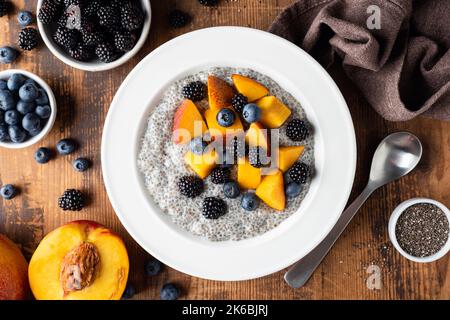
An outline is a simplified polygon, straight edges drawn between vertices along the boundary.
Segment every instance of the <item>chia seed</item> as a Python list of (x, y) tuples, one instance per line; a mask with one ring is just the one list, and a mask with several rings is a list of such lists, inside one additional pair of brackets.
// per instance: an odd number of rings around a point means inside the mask
[(416, 257), (427, 257), (436, 253), (442, 249), (448, 240), (449, 234), (449, 222), (445, 214), (440, 208), (433, 204), (425, 203), (420, 203), (408, 207), (400, 216), (396, 224), (395, 233), (399, 244), (402, 249), (409, 254)]

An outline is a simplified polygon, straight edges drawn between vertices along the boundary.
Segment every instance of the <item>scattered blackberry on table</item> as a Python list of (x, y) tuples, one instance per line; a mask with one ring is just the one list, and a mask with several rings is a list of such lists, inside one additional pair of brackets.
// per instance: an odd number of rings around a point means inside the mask
[(41, 148), (37, 149), (34, 155), (34, 159), (40, 164), (44, 164), (50, 161), (51, 157), (52, 157), (52, 153), (50, 149), (43, 147), (39, 147)]
[(175, 285), (171, 283), (167, 283), (161, 288), (160, 292), (160, 296), (161, 300), (177, 300), (180, 294), (180, 290)]
[(255, 147), (251, 147), (249, 150), (249, 161), (252, 166), (256, 168), (260, 168), (264, 165), (268, 164), (267, 161), (267, 151), (263, 148), (261, 146), (257, 146)]
[(44, 24), (50, 24), (56, 21), (57, 21), (60, 11), (60, 5), (59, 5), (53, 0), (44, 0), (41, 7), (40, 7), (38, 15), (38, 19)]
[(84, 158), (78, 158), (73, 162), (73, 166), (75, 170), (79, 172), (83, 172), (87, 170), (90, 167), (91, 163), (88, 159)]
[(122, 32), (116, 32), (114, 35), (114, 39), (115, 47), (119, 50), (124, 52), (129, 51), (134, 47), (136, 40), (136, 39), (135, 35), (128, 31), (124, 31)]
[(292, 119), (287, 125), (286, 134), (291, 140), (296, 141), (301, 141), (305, 139), (309, 136), (309, 131), (306, 124), (303, 120), (297, 119)]
[(61, 155), (66, 155), (70, 154), (76, 150), (78, 146), (78, 145), (74, 140), (70, 139), (63, 139), (59, 141), (58, 142), (56, 145), (57, 152)]
[(110, 43), (106, 42), (100, 44), (96, 47), (95, 52), (98, 57), (102, 62), (107, 63), (114, 61), (117, 57), (113, 46)]
[(18, 43), (20, 48), (28, 51), (33, 49), (37, 46), (38, 42), (38, 33), (36, 29), (29, 27), (22, 29), (19, 34), (19, 38)]
[(218, 0), (198, 0), (198, 1), (201, 5), (208, 6), (213, 6), (217, 4), (218, 2)]
[(183, 27), (189, 22), (190, 18), (188, 14), (183, 11), (175, 9), (170, 12), (169, 15), (168, 22), (169, 20), (169, 25), (174, 28), (179, 28)]
[(183, 176), (178, 180), (177, 185), (180, 193), (185, 196), (189, 198), (194, 198), (200, 195), (203, 191), (204, 187), (203, 180), (198, 177), (194, 176)]
[(222, 167), (217, 167), (212, 170), (210, 175), (211, 177), (212, 182), (215, 184), (222, 184), (226, 182), (230, 179), (230, 175), (231, 175), (230, 169)]
[(120, 19), (115, 9), (110, 6), (102, 6), (97, 12), (98, 20), (100, 25), (103, 26), (107, 27), (108, 26), (112, 26), (118, 24)]
[(54, 36), (54, 39), (56, 43), (67, 49), (69, 49), (74, 48), (77, 44), (80, 38), (80, 34), (78, 30), (59, 27), (56, 32)]
[(69, 55), (73, 58), (79, 61), (88, 61), (92, 59), (95, 55), (95, 53), (93, 47), (79, 43), (78, 45), (71, 49), (69, 49)]
[(195, 82), (191, 82), (182, 88), (182, 93), (185, 98), (194, 101), (199, 101), (205, 98), (206, 97), (207, 89), (206, 85), (203, 82), (199, 81), (193, 81)]
[(8, 13), (9, 9), (9, 4), (10, 6), (9, 2), (8, 2), (4, 0), (0, 0), (0, 17), (2, 17)]
[(222, 199), (214, 197), (206, 197), (203, 202), (202, 215), (207, 219), (217, 219), (225, 214), (226, 214), (227, 209), (227, 205), (226, 204)]
[(18, 21), (20, 26), (24, 27), (30, 25), (33, 21), (33, 16), (31, 12), (23, 10), (22, 10), (18, 12), (17, 19)]
[(65, 211), (69, 210), (70, 211), (80, 211), (85, 205), (85, 199), (83, 194), (81, 191), (74, 189), (67, 189), (59, 199), (58, 202), (59, 207)]
[(244, 108), (248, 103), (248, 98), (243, 95), (239, 93), (238, 93), (231, 99), (231, 103), (236, 112), (240, 115), (242, 115), (242, 112)]
[(122, 27), (126, 29), (127, 30), (131, 31), (139, 29), (142, 25), (144, 20), (144, 15), (141, 8), (133, 4), (130, 3), (125, 5), (121, 6), (120, 11), (120, 20)]
[(298, 162), (297, 162), (288, 170), (289, 176), (293, 182), (295, 182), (299, 184), (304, 184), (306, 183), (309, 176), (309, 168), (306, 164)]
[(9, 200), (13, 199), (18, 193), (18, 192), (17, 188), (10, 184), (5, 184), (0, 190), (0, 194), (4, 199)]
[(162, 265), (161, 262), (153, 258), (148, 260), (145, 263), (145, 272), (147, 276), (155, 276), (159, 274), (162, 269)]
[(127, 284), (124, 291), (122, 295), (122, 299), (130, 299), (136, 294), (136, 290), (133, 284), (129, 283), (127, 283)]

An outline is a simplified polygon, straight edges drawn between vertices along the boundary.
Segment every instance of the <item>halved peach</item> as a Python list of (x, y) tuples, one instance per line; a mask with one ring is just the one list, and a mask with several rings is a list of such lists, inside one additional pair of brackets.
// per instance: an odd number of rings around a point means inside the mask
[(304, 150), (304, 146), (283, 146), (279, 148), (278, 153), (278, 162), (277, 160), (278, 167), (282, 172), (286, 172), (299, 158), (302, 154)]
[(173, 124), (173, 141), (178, 144), (182, 144), (187, 143), (192, 139), (199, 136), (203, 135), (207, 131), (207, 127), (200, 112), (195, 104), (189, 99), (185, 99), (178, 108), (174, 115)]
[(230, 108), (230, 109), (235, 115), (235, 121), (231, 126), (227, 127), (223, 127), (218, 124), (217, 119), (217, 114), (222, 109), (207, 109), (204, 114), (209, 130), (211, 137), (215, 137), (222, 136), (224, 139), (228, 135), (236, 135), (240, 134), (243, 130), (243, 126), (241, 121), (238, 115)]
[(205, 179), (209, 175), (212, 170), (217, 164), (218, 159), (218, 155), (214, 149), (208, 151), (201, 155), (194, 154), (190, 151), (186, 153), (184, 157), (185, 161), (190, 167), (200, 178)]
[(255, 122), (256, 123), (252, 123), (247, 131), (245, 136), (247, 144), (250, 146), (248, 147), (254, 147), (258, 146), (262, 147), (266, 150), (269, 150), (269, 146), (268, 133), (266, 129), (259, 123)]
[(291, 114), (291, 110), (277, 98), (274, 96), (267, 96), (260, 99), (255, 102), (261, 110), (261, 115), (260, 122), (267, 128), (277, 128), (281, 127)]
[(264, 176), (261, 183), (256, 190), (256, 195), (265, 203), (270, 207), (276, 210), (281, 211), (285, 210), (285, 199), (284, 184), (283, 175), (280, 170), (276, 170), (274, 173)]
[(264, 86), (258, 82), (252, 79), (242, 75), (237, 74), (233, 74), (232, 77), (233, 82), (238, 92), (242, 94), (247, 97), (248, 101), (251, 102), (255, 101), (265, 96), (269, 93), (269, 90)]
[(4, 235), (0, 234), (0, 300), (23, 300), (29, 297), (28, 269), (28, 265), (19, 248), (10, 240)]
[(231, 105), (231, 100), (234, 96), (235, 92), (232, 86), (231, 86), (225, 81), (217, 77), (210, 75), (208, 78), (208, 95), (209, 105), (211, 109), (218, 110)]
[(39, 300), (119, 300), (126, 286), (129, 269), (129, 261), (127, 251), (121, 238), (110, 230), (95, 222), (81, 220), (71, 222), (54, 230), (44, 237), (32, 257), (29, 268), (30, 285), (35, 298)]
[(261, 169), (253, 167), (247, 158), (239, 160), (238, 164), (238, 169), (237, 178), (239, 186), (244, 189), (256, 189), (260, 185), (261, 181)]

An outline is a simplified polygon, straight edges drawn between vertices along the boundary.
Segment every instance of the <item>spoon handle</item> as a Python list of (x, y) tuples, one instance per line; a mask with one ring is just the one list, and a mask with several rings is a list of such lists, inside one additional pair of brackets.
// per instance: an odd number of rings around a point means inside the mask
[(331, 248), (350, 222), (362, 205), (368, 198), (376, 188), (368, 184), (362, 192), (344, 212), (343, 212), (335, 225), (329, 233), (319, 245), (315, 247), (312, 251), (297, 262), (286, 272), (284, 278), (288, 285), (294, 288), (299, 288), (305, 284), (327, 254)]

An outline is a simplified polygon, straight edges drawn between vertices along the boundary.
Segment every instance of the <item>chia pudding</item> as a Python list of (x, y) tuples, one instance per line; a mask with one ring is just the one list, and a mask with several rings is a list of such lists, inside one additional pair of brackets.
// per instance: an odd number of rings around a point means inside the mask
[[(209, 75), (213, 75), (225, 80), (231, 84), (231, 74), (241, 74), (257, 81), (269, 89), (271, 95), (275, 96), (291, 109), (292, 114), (289, 119), (300, 118), (308, 124), (306, 115), (300, 103), (289, 93), (269, 77), (249, 69), (222, 67), (215, 67), (188, 76), (170, 85), (163, 94), (161, 99), (148, 118), (148, 123), (142, 139), (137, 161), (138, 167), (143, 177), (146, 188), (156, 204), (168, 215), (175, 224), (194, 235), (214, 241), (225, 241), (229, 240), (238, 241), (260, 235), (274, 228), (298, 210), (309, 189), (312, 173), (302, 187), (300, 195), (292, 199), (286, 198), (286, 207), (284, 211), (276, 211), (261, 202), (258, 208), (253, 211), (246, 211), (241, 206), (241, 197), (231, 199), (223, 197), (223, 184), (212, 184), (210, 176), (204, 180), (204, 191), (200, 196), (193, 198), (184, 197), (179, 194), (177, 182), (180, 177), (193, 173), (185, 162), (183, 157), (189, 150), (189, 144), (181, 145), (173, 143), (172, 134), (172, 123), (175, 111), (183, 100), (182, 88), (193, 81), (201, 81), (206, 83)], [(286, 124), (280, 128), (279, 141), (279, 146), (286, 146), (303, 145), (305, 148), (301, 157), (301, 162), (307, 164), (312, 172), (314, 165), (314, 135), (310, 134), (304, 141), (294, 142), (286, 136)], [(227, 213), (216, 220), (206, 219), (202, 214), (202, 206), (203, 200), (208, 197), (217, 197), (223, 199), (227, 205)], [(195, 103), (202, 113), (208, 106), (207, 99)], [(236, 178), (236, 166), (232, 166), (232, 179)]]

